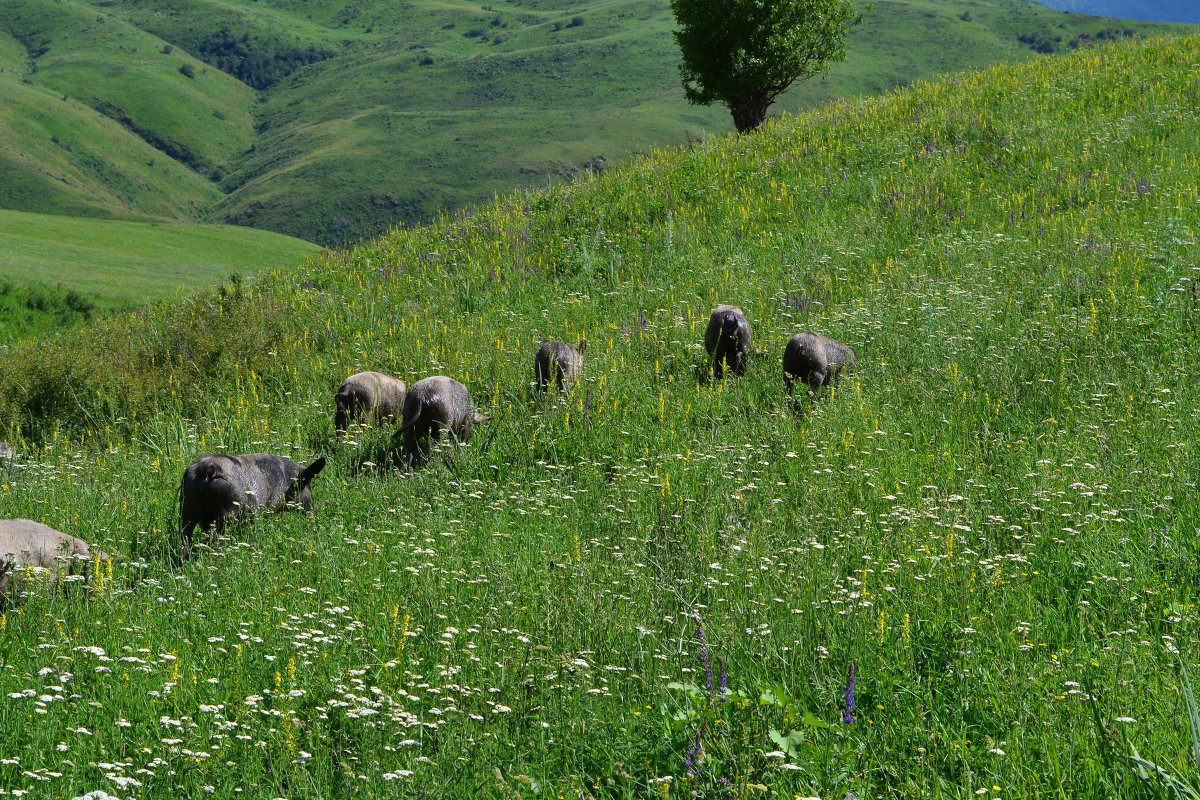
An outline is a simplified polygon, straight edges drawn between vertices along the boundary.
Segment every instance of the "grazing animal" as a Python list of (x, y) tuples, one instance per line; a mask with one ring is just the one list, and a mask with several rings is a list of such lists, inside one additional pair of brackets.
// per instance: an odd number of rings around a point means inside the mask
[(535, 375), (539, 391), (545, 392), (553, 378), (560, 391), (564, 391), (569, 384), (573, 384), (578, 380), (583, 364), (583, 358), (587, 345), (586, 338), (577, 345), (556, 341), (543, 342), (537, 352), (535, 359)]
[(823, 386), (837, 379), (842, 371), (852, 369), (857, 357), (850, 347), (835, 340), (813, 332), (802, 332), (793, 336), (788, 342), (783, 357), (783, 374), (787, 392), (791, 394), (794, 380), (798, 379), (807, 385), (814, 397)]
[(713, 359), (713, 371), (716, 378), (722, 379), (725, 365), (736, 375), (743, 375), (751, 349), (751, 329), (741, 309), (730, 305), (719, 305), (712, 313), (705, 335), (704, 341), (706, 350)]
[(214, 526), (221, 533), (227, 520), (237, 518), (261, 508), (278, 509), (294, 502), (306, 511), (312, 509), (311, 481), (325, 467), (325, 458), (321, 457), (305, 468), (288, 458), (272, 454), (256, 453), (243, 455), (216, 454), (200, 456), (185, 470), (180, 489), (180, 526), (183, 559), (191, 556), (193, 531), (197, 528), (207, 530)]
[(483, 423), (489, 419), (476, 410), (464, 385), (446, 376), (433, 376), (422, 379), (411, 386), (405, 400), (403, 412), (403, 424), (394, 436), (403, 436), (403, 449), (409, 469), (424, 463), (428, 455), (429, 445), (426, 441), (438, 441), (442, 431), (448, 429), (460, 441), (468, 441), (473, 425)]
[[(85, 572), (94, 555), (87, 543), (41, 523), (26, 519), (2, 519), (0, 523), (0, 608), (14, 573), (26, 567), (41, 570), (49, 570), (53, 577), (60, 567), (74, 575), (78, 564), (78, 572)], [(98, 551), (95, 555), (104, 561), (110, 557)]]
[(337, 410), (335, 417), (335, 432), (339, 438), (346, 430), (349, 422), (362, 422), (369, 419), (381, 422), (394, 423), (401, 417), (407, 387), (404, 381), (384, 373), (365, 371), (351, 376), (344, 381), (335, 396)]

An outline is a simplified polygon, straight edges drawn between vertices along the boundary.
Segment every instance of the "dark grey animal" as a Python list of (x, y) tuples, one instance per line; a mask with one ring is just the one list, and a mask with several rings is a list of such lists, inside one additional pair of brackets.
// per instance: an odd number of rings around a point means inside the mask
[(335, 396), (336, 411), (335, 420), (335, 431), (339, 437), (345, 432), (349, 423), (368, 421), (395, 423), (401, 416), (406, 392), (406, 385), (404, 381), (386, 374), (367, 370), (351, 376), (344, 381)]
[(750, 327), (741, 309), (730, 305), (719, 305), (712, 313), (705, 335), (705, 347), (709, 355), (713, 357), (713, 371), (716, 378), (722, 379), (725, 365), (736, 375), (743, 375), (751, 349), (752, 336)]
[(584, 353), (587, 346), (586, 338), (577, 345), (556, 341), (543, 342), (537, 352), (535, 359), (535, 376), (539, 391), (546, 392), (552, 379), (557, 384), (559, 391), (563, 391), (578, 380), (582, 369)]
[(403, 447), (407, 464), (410, 469), (427, 461), (430, 443), (438, 440), (443, 430), (449, 430), (461, 443), (469, 440), (472, 426), (489, 420), (476, 410), (464, 385), (446, 376), (431, 376), (411, 385), (405, 400), (403, 412), (403, 424), (395, 435), (403, 437)]
[(788, 393), (792, 393), (793, 383), (797, 378), (807, 385), (814, 397), (821, 387), (837, 379), (842, 372), (852, 368), (856, 360), (855, 352), (848, 346), (828, 337), (812, 332), (801, 332), (792, 337), (787, 344), (783, 357), (783, 376)]
[(325, 467), (325, 457), (319, 458), (305, 468), (290, 459), (272, 454), (256, 453), (241, 455), (216, 454), (200, 456), (185, 471), (180, 488), (180, 524), (183, 559), (191, 556), (193, 531), (198, 527), (205, 531), (215, 526), (218, 532), (222, 531), (226, 522), (263, 508), (278, 509), (294, 502), (306, 511), (312, 509), (311, 480)]
[[(69, 574), (84, 574), (94, 555), (87, 543), (44, 524), (26, 519), (0, 519), (0, 607), (9, 587), (13, 574), (28, 567), (40, 570), (49, 570), (54, 578), (60, 568)], [(96, 556), (106, 561), (110, 556), (97, 551)]]

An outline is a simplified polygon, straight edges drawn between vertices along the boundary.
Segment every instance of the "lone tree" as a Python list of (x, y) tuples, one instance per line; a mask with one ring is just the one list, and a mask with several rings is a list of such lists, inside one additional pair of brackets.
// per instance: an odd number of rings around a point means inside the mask
[(680, 68), (686, 98), (693, 104), (708, 105), (718, 101), (728, 106), (738, 132), (752, 131), (764, 122), (770, 104), (795, 82), (822, 72), (829, 63), (845, 59), (845, 38), (849, 28), (862, 20), (849, 0), (670, 0), (679, 29), (673, 33), (684, 60)]

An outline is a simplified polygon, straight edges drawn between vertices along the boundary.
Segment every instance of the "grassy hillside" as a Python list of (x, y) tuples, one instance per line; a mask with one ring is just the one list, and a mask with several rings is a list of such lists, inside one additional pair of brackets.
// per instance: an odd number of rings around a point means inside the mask
[(0, 101), (4, 109), (0, 122), (0, 207), (87, 217), (169, 218), (184, 219), (200, 215), (221, 197), (215, 186), (92, 109), (52, 91), (24, 81), (19, 73), (0, 71)]
[[(40, 519), (125, 557), (67, 596), (41, 589), (0, 619), (0, 786), (70, 797), (99, 786), (132, 797), (825, 797), (1150, 797), (1129, 759), (1135, 751), (1194, 785), (1179, 659), (1197, 676), (1198, 619), (1196, 242), (1200, 131), (1193, 73), (1200, 38), (1113, 47), (950, 78), (873, 100), (834, 103), (749, 137), (712, 139), (542, 192), (519, 194), (293, 270), (14, 350), (0, 364), (0, 415), (22, 455), (1, 490), (5, 515)], [(436, 372), (460, 378), (492, 419), (464, 449), (411, 476), (392, 472), (383, 430), (333, 444), (331, 394), (346, 374), (370, 367), (413, 379)], [(175, 565), (178, 478), (195, 455), (219, 450), (331, 457), (315, 484), (316, 514), (274, 514), (231, 530), (192, 563)], [(860, 367), (817, 404), (784, 399), (778, 359), (788, 336), (812, 327), (856, 348)], [(745, 308), (763, 353), (741, 380), (709, 381), (700, 341), (709, 310), (721, 301)], [(590, 339), (583, 383), (559, 403), (531, 397), (532, 353), (541, 338)]]
[[(670, 33), (673, 23), (667, 3), (632, 0), (628, 2), (569, 5), (412, 5), (392, 23), (365, 14), (357, 24), (405, 32), (399, 36), (352, 50), (297, 73), (273, 88), (259, 115), (266, 132), (227, 184), (232, 194), (217, 207), (224, 220), (290, 232), (315, 231), (322, 242), (350, 242), (397, 223), (417, 221), (518, 186), (541, 186), (589, 167), (610, 165), (648, 145), (676, 143), (732, 129), (726, 110), (687, 106), (678, 84), (678, 52)], [(824, 79), (798, 87), (781, 99), (776, 111), (793, 111), (841, 96), (873, 94), (942, 72), (1035, 55), (1019, 37), (1037, 35), (1065, 46), (1081, 33), (1102, 31), (1106, 21), (1063, 17), (1030, 2), (885, 1), (876, 4), (851, 39), (849, 59)]]
[(241, 154), (253, 140), (253, 90), (219, 70), (209, 68), (188, 54), (102, 10), (102, 5), (62, 0), (8, 0), (3, 29), (24, 44), (37, 69), (32, 78), (39, 85), (75, 99), (118, 122), (178, 162), (203, 175), (218, 179), (234, 157)]
[(0, 342), (31, 335), (85, 318), (93, 311), (111, 311), (178, 296), (200, 289), (210, 289), (233, 275), (250, 276), (266, 270), (293, 266), (321, 250), (314, 244), (269, 232), (229, 226), (144, 223), (74, 218), (0, 210), (0, 289), (9, 310), (0, 321)]
[[(0, 161), (9, 179), (0, 201), (12, 209), (119, 217), (148, 213), (177, 220), (209, 220), (264, 228), (326, 243), (352, 242), (523, 186), (536, 187), (615, 163), (655, 145), (682, 143), (732, 129), (724, 109), (697, 109), (682, 101), (669, 5), (658, 0), (472, 3), (309, 0), (188, 0), (166, 6), (130, 0), (11, 0), (0, 23), (0, 59), (8, 57), (25, 90), (44, 89), (54, 95), (53, 113), (73, 116), (72, 147), (106, 151), (112, 131), (82, 111), (84, 106), (116, 120), (130, 138), (157, 149), (189, 170), (175, 203), (164, 203), (157, 195), (166, 182), (159, 158), (118, 150), (84, 181), (59, 182), (63, 154), (38, 117), (48, 112), (19, 103), (1, 105), (0, 119), (25, 139), (11, 147), (26, 158)], [(784, 97), (777, 110), (790, 112), (838, 97), (878, 93), (940, 72), (1032, 57), (1036, 50), (1067, 49), (1084, 34), (1094, 38), (1113, 21), (1056, 13), (1028, 0), (879, 0), (852, 38), (847, 64)], [(1135, 27), (1142, 36), (1173, 30), (1146, 22)]]
[(27, 54), (23, 46), (6, 32), (0, 31), (0, 68), (6, 71), (16, 69), (23, 69), (26, 65)]
[(0, 210), (0, 276), (26, 281), (66, 284), (115, 306), (171, 297), (184, 290), (210, 287), (233, 273), (251, 274), (294, 265), (321, 250), (317, 245), (277, 234), (228, 226), (122, 222), (68, 218)]

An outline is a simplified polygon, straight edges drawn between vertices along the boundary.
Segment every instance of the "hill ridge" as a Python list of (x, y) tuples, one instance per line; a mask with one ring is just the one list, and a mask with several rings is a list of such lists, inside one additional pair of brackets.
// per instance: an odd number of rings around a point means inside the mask
[[(186, 197), (213, 197), (202, 205), (132, 200), (138, 211), (177, 220), (234, 222), (332, 243), (346, 243), (520, 186), (561, 178), (604, 156), (608, 164), (653, 142), (678, 142), (728, 127), (723, 110), (688, 107), (681, 98), (666, 8), (639, 0), (536, 7), (514, 2), (483, 6), (394, 5), (368, 0), (349, 9), (322, 1), (303, 8), (278, 0), (263, 3), (192, 0), (170, 13), (128, 0), (45, 4), (49, 0), (11, 0), (11, 14), (0, 27), (53, 47), (33, 79), (56, 92), (81, 99), (199, 174), (186, 182)], [(1035, 49), (1067, 48), (1077, 35), (1102, 33), (1106, 21), (1058, 16), (1031, 2), (965, 4), (951, 0), (886, 0), (851, 41), (851, 58), (832, 75), (794, 92), (779, 107), (792, 110), (817, 98), (884, 89), (918, 76), (963, 66), (972, 59), (1024, 57)], [(53, 201), (75, 210), (104, 205), (84, 186), (39, 197), (33, 189), (7, 192), (5, 207), (51, 210)], [(187, 53), (243, 67), (275, 82), (262, 94)], [(114, 178), (134, 187), (145, 182), (144, 169), (124, 155), (113, 159)], [(85, 76), (123, 75), (85, 92), (80, 89)], [(414, 112), (421, 107), (455, 114), (427, 121)], [(1169, 27), (1145, 24), (1137, 31), (1166, 31)], [(161, 98), (187, 98), (168, 108)], [(171, 186), (160, 178), (148, 185)]]

